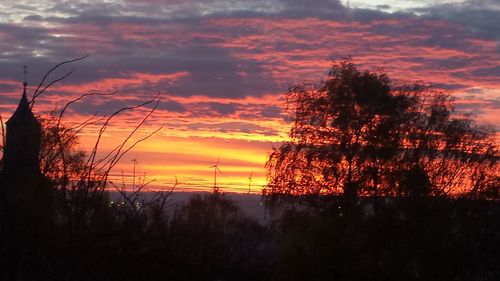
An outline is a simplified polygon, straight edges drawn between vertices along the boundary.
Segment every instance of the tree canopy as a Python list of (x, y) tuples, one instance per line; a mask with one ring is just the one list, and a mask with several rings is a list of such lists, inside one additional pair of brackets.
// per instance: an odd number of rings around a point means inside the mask
[(289, 135), (290, 139), (274, 150), (266, 164), (269, 183), (262, 192), (266, 195), (287, 194), (295, 195), (310, 194), (341, 194), (352, 199), (360, 195), (379, 196), (420, 196), (462, 195), (499, 198), (498, 150), (492, 129), (477, 125), (470, 116), (456, 113), (450, 95), (419, 83), (398, 85), (385, 73), (359, 70), (349, 58), (334, 62), (326, 78), (318, 84), (301, 83), (290, 88), (286, 96), (286, 109), (293, 123)]

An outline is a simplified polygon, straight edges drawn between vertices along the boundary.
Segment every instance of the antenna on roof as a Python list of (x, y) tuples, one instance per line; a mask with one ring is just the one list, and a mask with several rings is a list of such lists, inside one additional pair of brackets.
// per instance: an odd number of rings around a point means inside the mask
[(23, 66), (24, 80), (23, 85), (25, 85), (26, 87), (27, 83), (27, 71), (28, 73), (27, 69), (27, 65), (25, 65)]
[(23, 85), (24, 89), (24, 93), (26, 92), (27, 82), (27, 74), (28, 72), (27, 67), (28, 69), (27, 65), (24, 65), (23, 68), (24, 78)]

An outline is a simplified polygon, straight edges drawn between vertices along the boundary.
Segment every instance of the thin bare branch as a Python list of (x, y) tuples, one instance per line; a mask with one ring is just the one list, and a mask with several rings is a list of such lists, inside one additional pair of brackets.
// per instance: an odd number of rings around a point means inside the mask
[[(113, 118), (119, 114), (124, 111), (131, 110), (143, 107), (154, 102), (158, 98), (159, 94), (157, 94), (154, 98), (148, 101), (141, 104), (135, 106), (125, 107), (118, 110), (108, 117), (104, 123), (101, 127), (96, 141), (88, 160), (86, 166), (92, 169), (95, 169), (96, 157), (98, 149), (102, 136), (106, 130), (109, 123)], [(123, 147), (127, 141), (125, 139), (125, 143), (123, 143), (118, 147)], [(138, 128), (137, 126), (133, 131), (135, 132)], [(145, 122), (142, 121), (139, 126)], [(157, 105), (156, 104), (154, 108), (155, 110)], [(113, 158), (116, 158), (117, 153)], [(127, 139), (130, 138), (130, 135)], [(150, 116), (150, 114), (147, 115)]]
[(65, 79), (71, 75), (74, 72), (75, 68), (72, 68), (69, 72), (62, 76), (56, 79), (55, 79), (49, 83), (41, 90), (38, 93), (34, 94), (30, 102), (29, 103), (32, 110), (35, 103), (36, 98), (41, 95), (44, 91), (56, 83), (61, 81)]
[(82, 60), (88, 57), (88, 53), (87, 55), (73, 59), (65, 61), (62, 62), (57, 64), (48, 71), (45, 74), (35, 90), (33, 94), (33, 96), (30, 102), (31, 108), (33, 108), (35, 101), (35, 99), (43, 93), (43, 92), (54, 84), (63, 80), (70, 76), (73, 72), (74, 68), (70, 71), (64, 75), (56, 79), (55, 79), (46, 85), (44, 86), (45, 82), (50, 74), (62, 66), (68, 64)]
[(75, 99), (70, 101), (64, 106), (59, 115), (57, 128), (58, 127), (65, 112), (69, 106), (81, 100), (86, 97), (91, 96), (109, 96), (114, 95), (118, 92), (115, 91), (114, 92), (108, 93), (103, 93), (97, 92), (87, 93), (82, 95)]

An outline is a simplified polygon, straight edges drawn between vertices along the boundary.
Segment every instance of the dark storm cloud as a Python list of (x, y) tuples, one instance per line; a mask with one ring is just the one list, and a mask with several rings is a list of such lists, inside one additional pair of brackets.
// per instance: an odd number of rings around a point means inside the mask
[(267, 79), (259, 63), (254, 61), (234, 58), (224, 49), (210, 47), (196, 44), (197, 45), (183, 49), (174, 53), (172, 59), (166, 64), (180, 71), (186, 71), (190, 73), (188, 77), (179, 81), (170, 86), (166, 90), (176, 95), (186, 96), (197, 95), (201, 95), (213, 97), (238, 98), (249, 96), (259, 96), (266, 93), (279, 90), (271, 79)]
[[(60, 61), (90, 53), (90, 57), (76, 64), (76, 73), (62, 85), (79, 85), (92, 82), (100, 83), (108, 79), (129, 79), (139, 73), (158, 75), (180, 72), (189, 74), (176, 79), (148, 80), (119, 89), (123, 94), (132, 94), (139, 98), (161, 91), (180, 97), (203, 96), (238, 100), (244, 97), (258, 97), (284, 92), (293, 80), (275, 78), (282, 73), (300, 81), (305, 72), (285, 73), (293, 68), (301, 70), (303, 60), (327, 60), (329, 56), (378, 56), (400, 63), (399, 67), (418, 73), (433, 71), (451, 72), (450, 78), (483, 79), (499, 76), (499, 68), (478, 62), (483, 54), (478, 49), (479, 44), (499, 43), (500, 35), (499, 1), (470, 1), (464, 4), (433, 5), (423, 9), (393, 13), (383, 12), (391, 7), (380, 6), (377, 10), (347, 8), (337, 0), (323, 0), (312, 2), (307, 0), (201, 1), (131, 1), (91, 3), (87, 1), (68, 1), (56, 0), (37, 7), (17, 6), (18, 10), (26, 12), (21, 23), (0, 23), (0, 50), (2, 54), (0, 75), (3, 79), (19, 81), (22, 77), (21, 65), (29, 64), (31, 85), (51, 66)], [(238, 107), (230, 103), (220, 103), (208, 109), (214, 113), (226, 115), (235, 113)], [(438, 87), (449, 89), (463, 89), (472, 86), (470, 80), (461, 83), (454, 80), (435, 83)], [(306, 30), (310, 19), (324, 20), (339, 24), (331, 28), (318, 26), (316, 30)], [(254, 115), (266, 118), (279, 117), (279, 110), (272, 107), (254, 110)], [(188, 109), (185, 105), (172, 101), (168, 101), (159, 107), (165, 110), (181, 113)], [(286, 25), (274, 27), (274, 23), (291, 18), (297, 25), (297, 29), (286, 29)], [(430, 49), (422, 55), (409, 52), (405, 58), (398, 54), (409, 48)], [(224, 20), (245, 20), (264, 20), (255, 24), (224, 24)], [(434, 55), (435, 49), (457, 50), (457, 55)], [(353, 36), (351, 41), (339, 42), (336, 33), (346, 37)], [(12, 86), (0, 86), (0, 90), (13, 91)], [(326, 49), (321, 55), (313, 55), (316, 50)], [(499, 47), (496, 52), (488, 55), (498, 59)], [(77, 108), (83, 112), (91, 112), (89, 108)], [(471, 53), (468, 57), (461, 56), (461, 52)], [(108, 105), (102, 103), (103, 110), (108, 110)], [(280, 71), (270, 72), (274, 66)], [(238, 40), (247, 40), (239, 45)]]
[(228, 103), (229, 104), (221, 103), (209, 103), (208, 105), (210, 110), (215, 112), (221, 115), (229, 115), (235, 113), (237, 109), (238, 108), (236, 104), (232, 104)]
[[(92, 115), (105, 116), (109, 116), (114, 113), (123, 108), (134, 106), (144, 103), (144, 100), (140, 99), (123, 101), (119, 99), (119, 95), (108, 97), (94, 97), (96, 98), (80, 101), (82, 102), (73, 103), (69, 109), (77, 112), (81, 114)], [(186, 107), (182, 104), (178, 102), (172, 100), (166, 99), (168, 100), (161, 100), (157, 107), (157, 110), (162, 110), (170, 112), (178, 113), (182, 113), (186, 112)], [(154, 102), (143, 107), (148, 110), (152, 109)]]
[(260, 116), (264, 118), (278, 118), (281, 114), (281, 108), (276, 106), (267, 106), (263, 108), (260, 113)]
[(471, 0), (458, 4), (449, 4), (437, 5), (426, 8), (415, 10), (418, 12), (423, 14), (423, 18), (438, 19), (444, 20), (458, 24), (467, 30), (480, 38), (496, 40), (500, 40), (500, 29), (497, 27), (500, 26), (500, 1), (496, 0)]
[[(479, 115), (485, 113), (485, 109), (489, 108), (492, 109), (496, 110), (500, 110), (500, 101), (499, 99), (495, 100), (490, 99), (486, 99), (478, 101), (479, 100), (474, 100), (474, 98), (469, 99), (465, 98), (466, 102), (462, 102), (455, 104), (455, 108), (458, 112), (466, 114)], [(491, 124), (493, 125), (498, 127), (498, 124)]]
[(272, 106), (264, 104), (257, 104), (252, 106), (242, 106), (242, 110), (239, 113), (239, 118), (247, 120), (266, 120), (280, 118), (282, 111), (281, 107), (277, 106)]
[(473, 74), (477, 76), (485, 76), (498, 77), (496, 78), (500, 79), (500, 65), (498, 66), (497, 66), (489, 68), (484, 68), (473, 71)]
[(30, 46), (38, 45), (42, 42), (47, 39), (48, 35), (46, 30), (41, 28), (33, 27), (22, 27), (17, 25), (0, 23), (0, 32), (2, 40), (0, 40), (0, 49), (2, 53), (2, 61), (7, 61), (18, 60), (24, 56), (32, 55), (30, 54), (31, 48), (25, 48)]
[(171, 100), (168, 100), (164, 101), (160, 101), (162, 102), (158, 105), (158, 109), (162, 110), (166, 110), (166, 111), (178, 113), (183, 113), (187, 111), (186, 107), (181, 103)]
[[(147, 46), (144, 40), (132, 40), (122, 33), (128, 31), (112, 29), (108, 25), (121, 23), (134, 25), (146, 29), (167, 21), (130, 16), (115, 16), (107, 17), (90, 13), (68, 18), (48, 18), (42, 19), (35, 16), (29, 16), (30, 20), (37, 20), (64, 23), (68, 25), (64, 28), (69, 30), (81, 28), (83, 32), (76, 43), (82, 46), (89, 45), (93, 42), (112, 45), (112, 49), (108, 49), (97, 46), (95, 50), (88, 59), (77, 64), (78, 75), (73, 75), (72, 82), (81, 83), (96, 81), (109, 77), (127, 77), (127, 74), (138, 72), (159, 73), (166, 73), (180, 71), (186, 71), (190, 73), (190, 77), (179, 83), (167, 85), (159, 85), (162, 89), (181, 96), (200, 95), (236, 98), (251, 95), (260, 95), (265, 92), (276, 91), (276, 86), (271, 79), (266, 79), (265, 74), (257, 61), (235, 58), (223, 48), (213, 46), (217, 39), (213, 38), (195, 37), (176, 41), (176, 37), (185, 37), (187, 34), (176, 34), (177, 30), (170, 30), (173, 40), (162, 41), (161, 39), (154, 42), (155, 46)], [(50, 53), (35, 59), (23, 60), (22, 64), (28, 64), (39, 77), (42, 72), (40, 65), (52, 65), (57, 58), (56, 54), (66, 58), (85, 54), (88, 49), (83, 48), (80, 52), (71, 49), (67, 42), (50, 35), (47, 29), (8, 30), (1, 27), (6, 33), (23, 34), (30, 40), (18, 43), (27, 50), (22, 53), (15, 53), (14, 58), (7, 62), (4, 73), (0, 73), (4, 77), (13, 72), (6, 70), (19, 65), (22, 57), (32, 57), (33, 51), (41, 51), (39, 42), (43, 41)], [(184, 33), (204, 28), (200, 26), (197, 19), (190, 23), (182, 22)], [(94, 34), (83, 24), (89, 24), (93, 27), (97, 27), (102, 34)], [(169, 31), (156, 30), (154, 35), (160, 36)], [(104, 43), (100, 42), (103, 33), (107, 35)], [(3, 49), (14, 49), (11, 45)], [(147, 85), (143, 85), (145, 90), (149, 90)], [(145, 31), (143, 35), (152, 35)], [(246, 74), (242, 78), (241, 73)]]
[(151, 2), (155, 3), (155, 7), (162, 7), (164, 12), (171, 13), (178, 18), (201, 17), (248, 16), (274, 16), (299, 17), (324, 15), (330, 16), (346, 9), (338, 0), (317, 0), (312, 4), (307, 0), (276, 0), (272, 1), (268, 0), (239, 1), (219, 0), (207, 0), (205, 1), (128, 1), (128, 4), (140, 11), (151, 11)]
[(407, 63), (411, 63), (415, 65), (411, 68), (421, 71), (425, 71), (427, 69), (442, 70), (447, 71), (455, 69), (462, 69), (474, 63), (477, 58), (471, 57), (467, 58), (456, 56), (444, 58), (437, 57), (429, 57), (416, 56), (412, 57), (404, 58), (403, 61)]
[(21, 83), (16, 84), (18, 85), (9, 84), (1, 83), (0, 81), (0, 91), (1, 93), (10, 92), (15, 92), (17, 90), (21, 91), (21, 87), (22, 87)]
[(432, 83), (432, 85), (430, 85), (434, 88), (448, 90), (460, 90), (465, 89), (469, 86), (462, 84), (444, 83)]
[(240, 133), (255, 134), (260, 134), (270, 136), (278, 135), (279, 132), (275, 130), (255, 124), (243, 122), (209, 122), (211, 123), (193, 122), (195, 123), (188, 124), (187, 127), (192, 130), (211, 130), (219, 132), (235, 133), (236, 132)]
[[(0, 106), (5, 105), (3, 106), (15, 105), (19, 103), (20, 98), (16, 97), (12, 97), (0, 95)], [(20, 97), (20, 92), (19, 95)], [(5, 119), (4, 121), (6, 121)]]
[[(131, 102), (125, 102), (118, 99), (109, 100), (103, 101), (96, 98), (94, 99), (88, 100), (72, 104), (69, 110), (75, 111), (81, 114), (89, 115), (108, 116), (112, 114), (118, 110), (135, 104)], [(139, 102), (136, 103), (139, 104)]]
[(346, 12), (346, 8), (337, 0), (319, 0), (312, 3), (306, 0), (282, 0), (278, 2), (283, 6), (283, 10), (281, 12), (282, 15), (293, 17), (305, 17), (309, 16), (322, 17), (330, 17), (341, 14)]
[(1, 58), (0, 77), (3, 79), (21, 80), (23, 75), (22, 70), (22, 65), (28, 65), (31, 74), (28, 78), (31, 85), (47, 71), (49, 66), (53, 65), (61, 57), (73, 57), (76, 55), (73, 49), (65, 46), (62, 39), (50, 35), (49, 29), (33, 26), (21, 26), (13, 24), (6, 24), (0, 23), (0, 50)]

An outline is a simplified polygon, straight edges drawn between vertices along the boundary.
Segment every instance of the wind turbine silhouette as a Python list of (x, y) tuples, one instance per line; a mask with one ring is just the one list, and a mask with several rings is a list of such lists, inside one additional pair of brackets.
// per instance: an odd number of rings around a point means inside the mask
[(247, 179), (249, 179), (248, 190), (248, 194), (250, 194), (251, 190), (251, 185), (253, 173), (253, 170), (250, 174), (249, 178)]
[(218, 166), (220, 158), (218, 158), (216, 164), (209, 167), (210, 168), (214, 168), (214, 182), (213, 191), (214, 193), (218, 193), (219, 191), (219, 189), (217, 185), (217, 171), (219, 174), (223, 174), (222, 173)]

